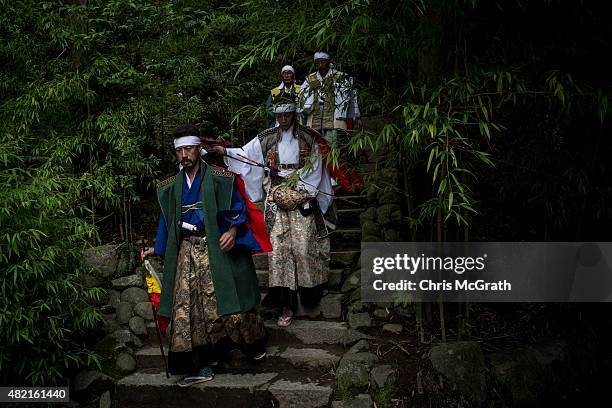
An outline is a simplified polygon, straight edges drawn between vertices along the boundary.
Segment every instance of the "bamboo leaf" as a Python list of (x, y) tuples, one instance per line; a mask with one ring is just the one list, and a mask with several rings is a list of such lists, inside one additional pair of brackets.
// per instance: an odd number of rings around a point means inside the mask
[(436, 178), (440, 165), (440, 163), (437, 163), (434, 169), (434, 171), (432, 181), (432, 185), (435, 182)]
[(427, 164), (426, 170), (429, 171), (431, 164), (432, 161), (435, 154), (435, 149), (431, 149)]

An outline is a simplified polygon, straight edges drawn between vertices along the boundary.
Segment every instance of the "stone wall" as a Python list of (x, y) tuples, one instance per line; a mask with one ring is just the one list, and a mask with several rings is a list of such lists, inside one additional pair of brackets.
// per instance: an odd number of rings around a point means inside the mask
[[(149, 301), (144, 278), (145, 274), (144, 266), (136, 266), (136, 253), (128, 250), (125, 244), (109, 244), (88, 249), (84, 253), (84, 262), (90, 272), (83, 277), (84, 283), (89, 287), (98, 287), (105, 290), (105, 295), (95, 302), (102, 310), (104, 318), (103, 325), (91, 335), (97, 339), (94, 349), (102, 358), (101, 370), (86, 370), (78, 373), (73, 381), (75, 394), (84, 396), (89, 402), (86, 406), (110, 406), (109, 394), (116, 380), (136, 370), (135, 352), (142, 347), (144, 340), (154, 331), (152, 306)], [(158, 260), (152, 259), (155, 269), (160, 272), (162, 268)]]
[(399, 179), (397, 171), (391, 168), (388, 168), (377, 171), (368, 178), (366, 194), (367, 202), (366, 210), (360, 216), (360, 221), (362, 232), (362, 241), (367, 242), (386, 242), (401, 241), (400, 231), (401, 227), (402, 217), (400, 206), (401, 194), (397, 189), (399, 185)]

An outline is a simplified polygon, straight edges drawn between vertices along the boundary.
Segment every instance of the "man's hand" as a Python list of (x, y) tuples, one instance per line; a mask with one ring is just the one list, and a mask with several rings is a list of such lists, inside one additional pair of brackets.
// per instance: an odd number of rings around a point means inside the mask
[(146, 247), (140, 251), (140, 257), (143, 262), (148, 256), (150, 256), (154, 254), (154, 248), (150, 247)]
[(219, 240), (221, 251), (222, 249), (225, 253), (226, 252), (230, 250), (234, 247), (235, 243), (235, 238), (237, 230), (237, 226), (232, 226), (228, 231), (221, 235), (221, 236)]
[(225, 149), (223, 146), (217, 145), (216, 145), (209, 147), (207, 150), (208, 153), (212, 153), (220, 155), (224, 155), (225, 153)]

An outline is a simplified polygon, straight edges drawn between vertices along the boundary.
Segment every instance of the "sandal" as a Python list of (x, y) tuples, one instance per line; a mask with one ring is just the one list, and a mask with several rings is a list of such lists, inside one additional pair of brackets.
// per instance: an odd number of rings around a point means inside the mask
[(252, 359), (256, 361), (258, 361), (266, 357), (267, 354), (266, 351), (264, 351), (259, 354), (252, 356)]
[(277, 325), (281, 327), (288, 327), (292, 322), (293, 317), (293, 313), (290, 311), (288, 312), (292, 314), (289, 314), (286, 312), (288, 311), (284, 311), (282, 315), (278, 318)]
[(187, 375), (182, 377), (177, 383), (178, 386), (183, 387), (188, 387), (195, 384), (204, 382), (212, 380), (214, 377), (214, 373), (211, 367), (203, 367), (197, 374), (193, 375)]
[(278, 326), (283, 327), (288, 327), (292, 322), (292, 316), (280, 316), (278, 319), (277, 324)]

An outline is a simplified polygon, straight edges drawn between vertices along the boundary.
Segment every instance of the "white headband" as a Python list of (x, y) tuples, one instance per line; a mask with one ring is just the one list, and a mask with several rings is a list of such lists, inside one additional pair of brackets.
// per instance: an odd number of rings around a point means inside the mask
[(331, 58), (329, 54), (325, 52), (316, 52), (314, 55), (314, 60), (322, 59), (327, 60), (331, 60)]
[(295, 74), (295, 71), (293, 67), (289, 65), (284, 65), (281, 70), (281, 74), (286, 71), (289, 71)]
[(197, 136), (184, 136), (174, 139), (174, 147), (175, 149), (186, 146), (196, 146), (200, 144), (201, 142), (199, 137)]
[(278, 113), (295, 112), (296, 108), (295, 104), (289, 103), (284, 103), (286, 104), (281, 104), (276, 106), (274, 110), (274, 114)]

